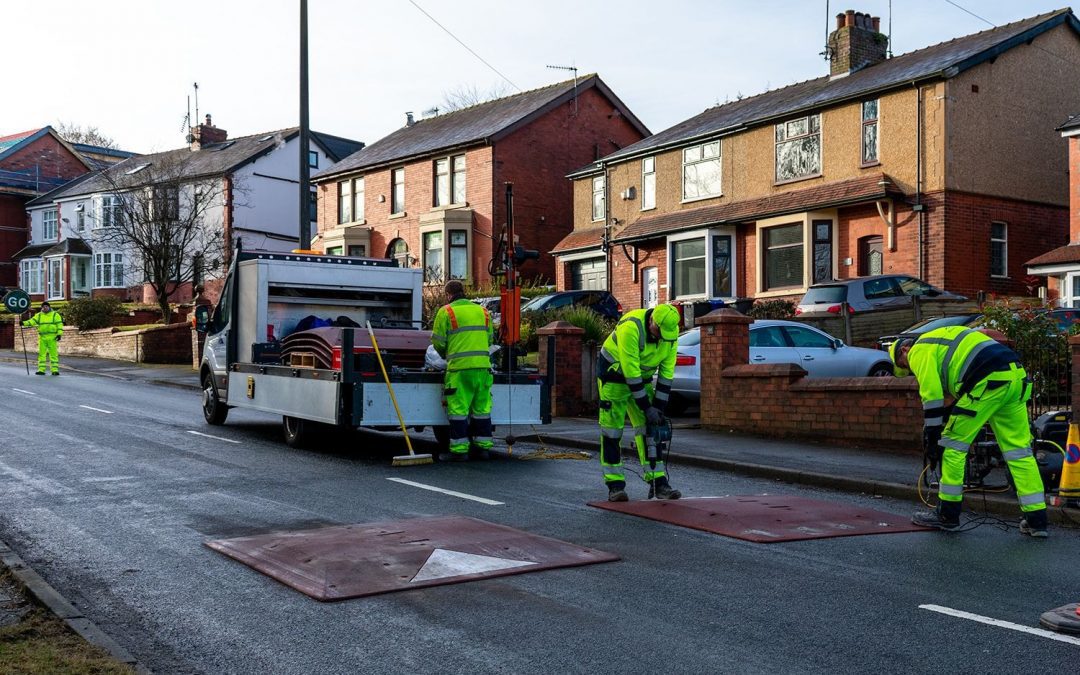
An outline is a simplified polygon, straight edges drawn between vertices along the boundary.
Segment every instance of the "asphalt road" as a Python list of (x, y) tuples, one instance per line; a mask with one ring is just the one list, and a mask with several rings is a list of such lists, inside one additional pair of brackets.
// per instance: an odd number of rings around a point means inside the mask
[[(19, 364), (0, 363), (0, 535), (38, 572), (148, 667), (159, 672), (326, 673), (438, 671), (447, 673), (658, 672), (1073, 672), (1080, 646), (918, 608), (929, 603), (1032, 627), (1046, 608), (1080, 600), (1074, 567), (1080, 556), (1080, 534), (1056, 529), (1045, 543), (986, 526), (962, 535), (897, 534), (760, 545), (601, 511), (584, 504), (605, 495), (596, 461), (499, 459), (480, 463), (391, 468), (388, 458), (402, 449), (395, 436), (370, 433), (326, 438), (316, 450), (290, 450), (281, 442), (278, 418), (233, 410), (225, 427), (205, 427), (195, 392), (91, 376), (27, 377)], [(201, 545), (206, 539), (315, 526), (448, 514), (466, 515), (622, 555), (622, 561), (320, 604)], [(910, 504), (817, 490), (675, 466), (672, 481), (689, 496), (776, 493), (793, 494), (908, 513)], [(394, 476), (504, 502), (496, 507), (389, 481)], [(644, 497), (644, 485), (631, 484), (632, 497)]]

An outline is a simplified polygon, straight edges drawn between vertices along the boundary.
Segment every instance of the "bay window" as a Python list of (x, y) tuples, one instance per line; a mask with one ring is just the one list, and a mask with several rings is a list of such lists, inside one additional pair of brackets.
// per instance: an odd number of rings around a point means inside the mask
[(734, 228), (724, 227), (668, 236), (669, 275), (669, 299), (686, 298), (730, 298), (735, 296), (735, 273)]
[(44, 291), (44, 267), (42, 259), (36, 258), (34, 259), (25, 259), (20, 262), (20, 288), (30, 294), (42, 294)]

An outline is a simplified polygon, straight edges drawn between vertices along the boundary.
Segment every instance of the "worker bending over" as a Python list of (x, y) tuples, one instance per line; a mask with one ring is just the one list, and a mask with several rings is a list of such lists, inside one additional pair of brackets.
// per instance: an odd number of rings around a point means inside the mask
[[(954, 530), (959, 527), (967, 452), (980, 430), (989, 423), (1015, 485), (1021, 511), (1020, 533), (1042, 539), (1048, 536), (1044, 487), (1033, 452), (1026, 405), (1031, 395), (1031, 383), (1015, 352), (980, 332), (960, 327), (947, 327), (929, 331), (916, 338), (900, 338), (890, 346), (896, 376), (905, 376), (910, 371), (917, 378), (924, 411), (924, 442), (927, 462), (932, 471), (941, 462), (939, 501), (936, 511), (918, 511), (913, 517), (913, 523), (945, 530)], [(955, 402), (950, 410), (946, 401)]]
[(490, 347), (493, 342), (493, 325), (487, 310), (465, 298), (464, 287), (460, 280), (450, 280), (444, 288), (449, 303), (439, 309), (434, 320), (431, 342), (436, 350), (448, 363), (444, 383), (444, 395), (450, 431), (449, 455), (442, 458), (454, 461), (467, 461), (470, 449), (470, 416), (472, 421), (471, 432), (471, 443), (485, 459), (493, 446), (490, 414), (492, 405), (491, 389), (493, 382), (490, 357)]
[(63, 321), (61, 316), (58, 312), (52, 311), (49, 302), (43, 302), (38, 313), (21, 324), (25, 327), (37, 327), (38, 333), (38, 362), (37, 375), (46, 375), (47, 359), (51, 361), (51, 373), (55, 376), (59, 375), (58, 350), (58, 344), (63, 334)]
[[(633, 427), (635, 444), (646, 482), (650, 483), (650, 498), (678, 499), (682, 494), (670, 486), (662, 457), (651, 466), (646, 457), (646, 434), (649, 427), (662, 424), (670, 393), (676, 358), (680, 319), (678, 311), (670, 305), (663, 304), (651, 309), (632, 310), (623, 316), (601, 348), (597, 370), (599, 379), (601, 444), (600, 462), (609, 492), (608, 501), (623, 502), (628, 500), (620, 446), (627, 415)], [(659, 376), (653, 393), (653, 378), (658, 372)]]

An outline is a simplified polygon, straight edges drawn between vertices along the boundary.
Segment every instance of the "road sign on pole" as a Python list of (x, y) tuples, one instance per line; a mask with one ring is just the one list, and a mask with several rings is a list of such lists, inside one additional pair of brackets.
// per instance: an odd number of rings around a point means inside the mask
[(17, 314), (21, 314), (30, 308), (30, 297), (25, 291), (18, 289), (7, 292), (3, 297), (3, 306), (6, 311)]

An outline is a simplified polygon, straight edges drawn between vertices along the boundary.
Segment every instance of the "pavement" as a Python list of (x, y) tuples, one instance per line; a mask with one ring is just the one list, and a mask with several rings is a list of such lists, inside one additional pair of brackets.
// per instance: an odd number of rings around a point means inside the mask
[[(687, 465), (798, 484), (919, 501), (918, 477), (922, 468), (922, 457), (916, 453), (906, 454), (870, 448), (855, 448), (803, 441), (748, 436), (700, 428), (696, 416), (675, 419), (670, 463)], [(199, 390), (198, 373), (188, 365), (142, 364), (91, 357), (64, 356), (60, 369), (131, 381), (143, 381), (159, 385)], [(556, 418), (550, 425), (513, 427), (511, 431), (518, 440), (599, 453), (599, 436), (595, 418)], [(1018, 515), (1015, 499), (1011, 495), (987, 494), (985, 498), (969, 499), (967, 503), (979, 509), (1013, 518)], [(0, 350), (0, 361), (23, 361), (22, 351)], [(1060, 509), (1050, 509), (1052, 523), (1065, 521)], [(32, 357), (29, 370), (35, 370)]]

